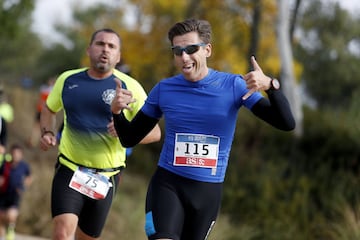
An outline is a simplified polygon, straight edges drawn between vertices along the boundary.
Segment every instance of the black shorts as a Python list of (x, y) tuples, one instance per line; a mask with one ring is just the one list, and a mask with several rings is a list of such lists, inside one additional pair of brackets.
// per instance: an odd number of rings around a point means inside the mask
[(110, 178), (113, 185), (110, 189), (105, 199), (99, 200), (95, 200), (84, 195), (70, 188), (69, 184), (74, 172), (70, 169), (60, 164), (57, 164), (55, 175), (53, 181), (52, 190), (51, 205), (52, 217), (66, 213), (72, 213), (77, 215), (79, 219), (78, 225), (84, 233), (95, 238), (100, 236), (106, 220), (116, 190), (120, 179), (120, 173)]
[(206, 239), (211, 229), (215, 223), (220, 207), (221, 202), (223, 183), (210, 183), (197, 181), (185, 178), (174, 174), (162, 168), (158, 168), (153, 176), (149, 186), (146, 202), (146, 217), (145, 230), (149, 240), (154, 239), (167, 238), (175, 240), (202, 240)]
[(11, 192), (13, 193), (1, 193), (0, 196), (0, 208), (1, 210), (5, 210), (11, 208), (19, 208), (20, 200), (20, 195), (15, 191)]

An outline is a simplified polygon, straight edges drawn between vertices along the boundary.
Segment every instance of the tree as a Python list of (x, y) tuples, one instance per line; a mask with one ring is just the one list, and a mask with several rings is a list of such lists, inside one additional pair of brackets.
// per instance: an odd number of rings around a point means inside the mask
[(278, 12), (277, 35), (277, 41), (278, 43), (281, 62), (281, 78), (283, 85), (284, 92), (288, 99), (295, 118), (296, 124), (295, 135), (301, 136), (303, 131), (302, 126), (303, 119), (302, 104), (301, 99), (299, 93), (299, 88), (295, 81), (295, 77), (293, 67), (293, 61), (291, 41), (290, 34), (289, 9), (288, 0), (278, 0), (278, 6), (279, 12)]
[(41, 48), (41, 44), (37, 36), (30, 31), (30, 22), (31, 12), (34, 6), (34, 0), (21, 0), (17, 1), (5, 0), (0, 0), (0, 20), (1, 24), (0, 33), (0, 51), (2, 56), (0, 59), (0, 71), (3, 79), (0, 79), (7, 83), (17, 83), (14, 79), (32, 75), (35, 70), (35, 63)]
[(250, 29), (250, 44), (248, 53), (249, 65), (249, 71), (252, 70), (252, 65), (250, 59), (251, 56), (256, 56), (258, 52), (259, 42), (259, 33), (260, 33), (259, 29), (261, 21), (262, 5), (262, 0), (255, 0), (253, 4), (254, 4), (253, 10), (252, 23)]
[(351, 15), (338, 4), (330, 2), (325, 3), (319, 0), (314, 0), (308, 4), (301, 18), (301, 26), (302, 36), (299, 42), (296, 46), (295, 57), (302, 62), (304, 67), (304, 73), (302, 77), (305, 84), (306, 90), (316, 102), (319, 108), (341, 109), (350, 104), (352, 93), (360, 88), (360, 70), (359, 66), (360, 55), (355, 53), (349, 46), (354, 46), (359, 53), (360, 36), (359, 23), (360, 19)]
[(34, 0), (21, 0), (17, 1), (5, 0), (0, 0), (0, 20), (1, 24), (0, 33), (0, 38), (5, 39), (11, 39), (16, 37), (21, 31), (29, 28), (29, 23), (30, 15), (34, 7)]

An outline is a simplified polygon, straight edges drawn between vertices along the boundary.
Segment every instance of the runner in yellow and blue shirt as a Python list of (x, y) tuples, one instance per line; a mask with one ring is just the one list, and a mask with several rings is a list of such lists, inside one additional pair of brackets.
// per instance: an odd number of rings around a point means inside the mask
[[(40, 147), (45, 151), (57, 145), (57, 140), (55, 134), (55, 124), (56, 114), (62, 110), (64, 114), (64, 125), (60, 142), (58, 159), (52, 185), (51, 209), (54, 223), (53, 234), (53, 239), (71, 239), (86, 240), (99, 238), (109, 211), (115, 191), (119, 182), (122, 170), (125, 166), (125, 155), (126, 149), (119, 143), (113, 123), (110, 105), (115, 94), (116, 85), (115, 78), (121, 80), (123, 88), (128, 89), (136, 100), (128, 105), (132, 109), (125, 114), (131, 120), (144, 103), (146, 96), (144, 89), (136, 80), (113, 68), (120, 60), (120, 49), (121, 43), (119, 35), (111, 29), (102, 29), (93, 33), (87, 52), (90, 59), (90, 67), (66, 71), (59, 76), (46, 102), (46, 107), (42, 109), (40, 124), (42, 135), (40, 141)], [(158, 124), (141, 142), (147, 143), (158, 141), (161, 135)]]
[(71, 70), (60, 75), (52, 92), (47, 99), (47, 106), (51, 111), (56, 112), (64, 109), (64, 127), (59, 148), (60, 155), (59, 159), (60, 163), (74, 170), (79, 166), (84, 166), (97, 169), (109, 169), (125, 167), (125, 148), (121, 147), (117, 138), (115, 138), (108, 133), (107, 126), (111, 121), (112, 115), (109, 106), (115, 93), (116, 84), (114, 78), (121, 79), (124, 88), (131, 90), (137, 100), (131, 107), (136, 111), (127, 111), (127, 118), (132, 119), (137, 111), (141, 108), (146, 97), (146, 93), (139, 83), (127, 75), (115, 69), (112, 75), (100, 81), (95, 81), (87, 74), (87, 68)]

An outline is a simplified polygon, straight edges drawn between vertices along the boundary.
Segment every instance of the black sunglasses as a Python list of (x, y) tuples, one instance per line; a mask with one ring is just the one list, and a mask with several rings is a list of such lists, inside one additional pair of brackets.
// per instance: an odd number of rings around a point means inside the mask
[(201, 46), (205, 46), (208, 44), (204, 43), (198, 43), (200, 44), (195, 44), (189, 45), (185, 47), (175, 46), (171, 47), (171, 48), (173, 52), (176, 56), (182, 56), (183, 51), (184, 52), (189, 55), (194, 53), (198, 51)]

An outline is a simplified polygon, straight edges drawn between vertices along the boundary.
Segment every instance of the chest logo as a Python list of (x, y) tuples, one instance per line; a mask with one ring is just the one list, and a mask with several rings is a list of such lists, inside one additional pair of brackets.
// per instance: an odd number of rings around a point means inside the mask
[(105, 103), (109, 105), (111, 105), (111, 103), (113, 99), (115, 96), (115, 90), (113, 89), (107, 89), (109, 90), (105, 90), (102, 95), (102, 98)]

